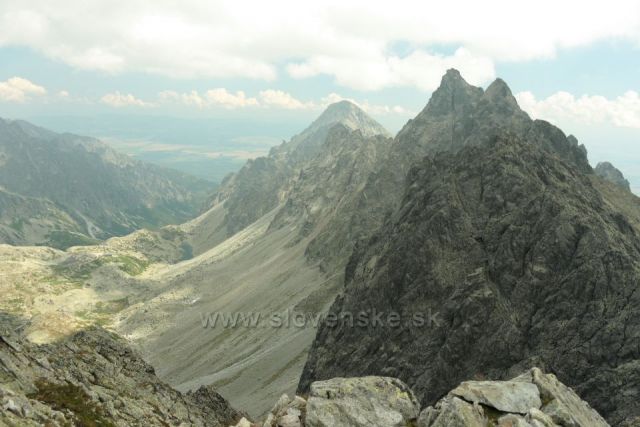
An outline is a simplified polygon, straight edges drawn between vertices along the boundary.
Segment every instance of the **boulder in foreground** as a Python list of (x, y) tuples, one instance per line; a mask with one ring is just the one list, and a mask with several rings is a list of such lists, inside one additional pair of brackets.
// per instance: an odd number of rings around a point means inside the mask
[[(266, 427), (405, 427), (409, 426), (426, 427), (605, 427), (610, 425), (571, 389), (559, 382), (553, 374), (544, 374), (538, 367), (508, 381), (465, 381), (452, 390), (434, 405), (420, 411), (420, 406), (413, 392), (399, 379), (384, 377), (336, 378), (311, 384), (308, 402), (298, 396), (293, 400), (283, 394), (263, 422), (252, 425)], [(245, 424), (239, 423), (236, 427), (247, 425), (248, 421), (244, 420)]]
[(604, 427), (609, 425), (601, 416), (568, 387), (559, 382), (554, 375), (542, 373), (539, 368), (534, 368), (524, 374), (509, 381), (471, 381), (462, 383), (432, 407), (428, 407), (421, 412), (417, 426), (422, 427), (484, 427), (488, 426), (511, 427)]

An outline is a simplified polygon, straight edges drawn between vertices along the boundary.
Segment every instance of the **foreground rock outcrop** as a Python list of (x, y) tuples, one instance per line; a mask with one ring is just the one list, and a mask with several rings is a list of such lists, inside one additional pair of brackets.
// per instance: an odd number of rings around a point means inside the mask
[(416, 420), (419, 414), (419, 403), (409, 388), (402, 382), (396, 379), (380, 377), (349, 378), (347, 379), (337, 378), (312, 384), (309, 399), (307, 405), (306, 426), (323, 427), (357, 425), (384, 425), (390, 427), (403, 427)]
[(536, 367), (510, 381), (470, 381), (462, 383), (434, 405), (423, 410), (417, 423), (418, 427), (447, 427), (452, 426), (479, 427), (492, 426), (515, 427), (553, 427), (557, 426), (592, 427), (604, 427), (609, 425), (601, 416), (569, 388), (559, 382), (554, 375), (544, 374)]
[(463, 382), (432, 406), (420, 410), (420, 405), (410, 388), (400, 380), (386, 377), (338, 378), (316, 382), (311, 385), (308, 401), (298, 396), (292, 400), (283, 395), (262, 423), (252, 424), (246, 419), (241, 420), (235, 427), (261, 426), (266, 427), (491, 427), (604, 427), (610, 426), (601, 416), (569, 388), (559, 382), (553, 374), (544, 374), (538, 367), (508, 381), (471, 381)]
[(16, 336), (3, 333), (0, 341), (0, 426), (152, 426), (225, 426), (236, 422), (240, 415), (228, 405), (227, 401), (210, 387), (202, 387), (194, 392), (183, 394), (171, 388), (156, 377), (153, 368), (142, 360), (138, 354), (129, 348), (123, 339), (101, 329), (90, 329), (56, 344), (41, 346), (34, 345)]

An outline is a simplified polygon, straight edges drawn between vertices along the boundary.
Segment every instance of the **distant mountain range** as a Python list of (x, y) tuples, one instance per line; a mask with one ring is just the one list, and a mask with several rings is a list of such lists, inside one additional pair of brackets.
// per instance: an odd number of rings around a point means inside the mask
[(144, 227), (152, 228), (185, 221), (197, 215), (204, 205), (206, 198), (213, 189), (210, 183), (175, 171), (136, 161), (111, 149), (96, 139), (69, 134), (58, 134), (22, 121), (0, 120), (0, 242), (21, 245), (37, 244), (63, 248), (78, 244), (86, 244), (114, 236), (123, 235)]

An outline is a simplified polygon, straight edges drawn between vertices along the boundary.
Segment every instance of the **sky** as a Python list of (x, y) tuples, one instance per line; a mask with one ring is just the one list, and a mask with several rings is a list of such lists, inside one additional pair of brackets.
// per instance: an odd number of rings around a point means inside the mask
[(636, 193), (640, 193), (640, 1), (596, 1), (438, 1), (274, 1), (135, 0), (123, 1), (1, 0), (0, 5), (0, 117), (22, 118), (59, 131), (71, 131), (99, 137), (117, 148), (144, 159), (175, 166), (214, 180), (300, 131), (332, 101), (351, 99), (394, 133), (423, 108), (447, 68), (457, 68), (469, 83), (485, 87), (498, 76), (508, 83), (522, 108), (535, 118), (549, 120), (586, 144), (592, 164), (610, 159), (629, 178)]

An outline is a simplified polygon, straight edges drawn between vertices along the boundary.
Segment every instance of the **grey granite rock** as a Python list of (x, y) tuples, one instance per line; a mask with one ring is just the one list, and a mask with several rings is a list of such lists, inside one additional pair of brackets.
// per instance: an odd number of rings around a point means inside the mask
[(510, 427), (603, 427), (610, 426), (602, 417), (568, 387), (562, 384), (552, 374), (543, 374), (538, 368), (534, 368), (524, 374), (509, 381), (484, 381), (464, 382), (431, 407), (423, 410), (418, 421), (418, 427), (483, 427), (487, 426)]
[(540, 409), (541, 403), (538, 388), (532, 383), (513, 381), (468, 381), (461, 384), (450, 392), (453, 395), (475, 404), (479, 403), (496, 409), (503, 412), (526, 414), (531, 408)]
[(337, 378), (312, 384), (310, 395), (307, 406), (306, 421), (306, 427), (404, 427), (417, 420), (419, 413), (419, 405), (412, 392), (405, 384), (396, 379), (380, 377), (365, 377), (363, 378)]

